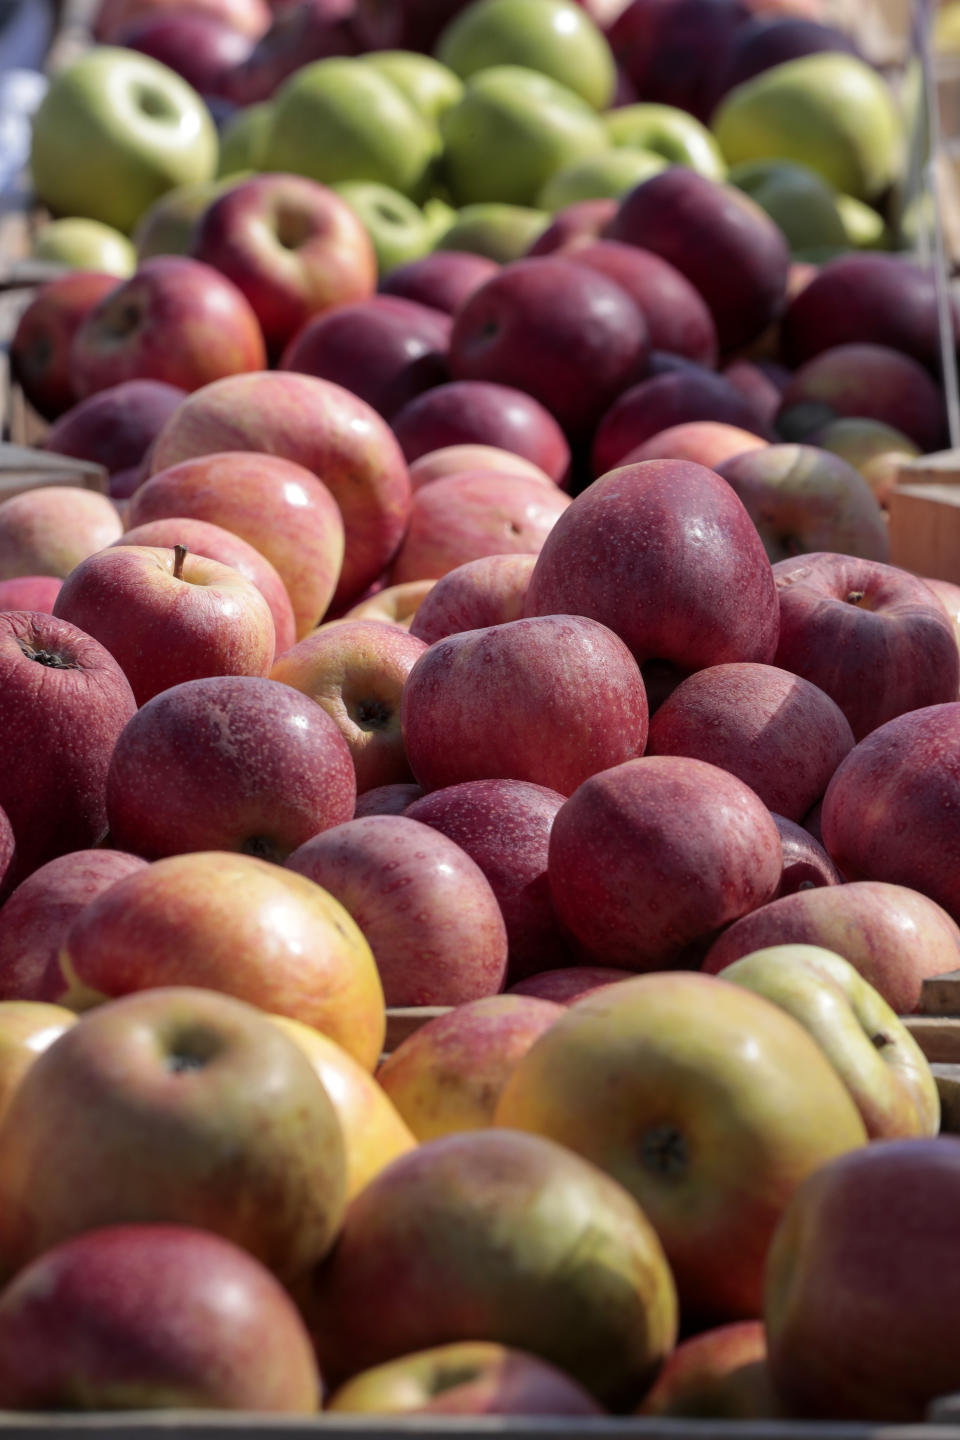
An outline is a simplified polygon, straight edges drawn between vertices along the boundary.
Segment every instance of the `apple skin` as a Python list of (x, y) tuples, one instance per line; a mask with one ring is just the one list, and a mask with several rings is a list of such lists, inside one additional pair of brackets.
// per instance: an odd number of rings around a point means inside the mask
[(491, 1127), (497, 1103), (512, 1070), (536, 1039), (564, 1012), (560, 1005), (527, 996), (495, 995), (463, 1004), (431, 1020), (414, 1032), (383, 1062), (377, 1072), (378, 1081), (420, 1143), (443, 1135)]
[(354, 599), (388, 565), (404, 534), (411, 495), (405, 461), (396, 440), (373, 409), (339, 385), (313, 377), (288, 373), (263, 372), (221, 380), (188, 397), (157, 440), (152, 463), (154, 474), (184, 460), (217, 452), (260, 451), (298, 464), (311, 471), (326, 485), (340, 509), (348, 542), (335, 598), (339, 604)]
[(5, 1113), (13, 1094), (35, 1059), (67, 1029), (76, 1023), (77, 1017), (73, 1012), (55, 1004), (24, 1000), (5, 1000), (0, 1003), (0, 1120)]
[(584, 996), (603, 986), (634, 978), (635, 972), (607, 967), (591, 966), (571, 966), (562, 969), (539, 972), (509, 987), (508, 994), (533, 996), (568, 1007)]
[(854, 746), (853, 732), (841, 710), (827, 695), (810, 682), (774, 666), (745, 663), (708, 667), (684, 679), (651, 718), (647, 747), (648, 755), (689, 756), (722, 768), (749, 785), (770, 810), (799, 822), (823, 795), (835, 771)]
[(781, 945), (814, 945), (833, 951), (853, 965), (897, 1015), (908, 1014), (919, 1006), (923, 979), (960, 968), (960, 931), (947, 912), (931, 899), (905, 886), (877, 881), (856, 881), (839, 885), (812, 888), (776, 899), (730, 926), (712, 945), (702, 964), (707, 973), (718, 974), (735, 961), (755, 951)]
[(598, 1416), (606, 1412), (567, 1374), (527, 1353), (483, 1341), (440, 1346), (372, 1368), (344, 1384), (329, 1400), (324, 1409), (338, 1413), (395, 1414), (527, 1415)]
[(89, 903), (117, 881), (147, 866), (140, 857), (111, 849), (76, 849), (46, 862), (19, 883), (0, 911), (0, 1001), (60, 1003), (69, 985), (58, 963), (59, 949), (74, 919)]
[(70, 486), (43, 486), (14, 496), (0, 503), (0, 580), (42, 575), (63, 579), (82, 561), (118, 538), (123, 528), (116, 506), (100, 492)]
[[(406, 782), (411, 779), (400, 723), (401, 694), (409, 673), (427, 647), (424, 642), (399, 627), (375, 620), (344, 619), (312, 633), (277, 659), (271, 672), (273, 680), (299, 691), (323, 708), (342, 736), (352, 762), (357, 793), (387, 784)], [(341, 820), (352, 818), (354, 800)]]
[(948, 817), (960, 798), (960, 769), (957, 762), (957, 743), (960, 738), (960, 703), (955, 701), (911, 710), (874, 730), (849, 755), (830, 784), (823, 803), (822, 824), (824, 846), (848, 880), (886, 881), (909, 886), (934, 900), (956, 920), (960, 920), (960, 885), (957, 873), (960, 844)]
[(780, 636), (774, 663), (813, 682), (831, 696), (845, 714), (858, 741), (885, 722), (905, 712), (956, 699), (960, 682), (960, 659), (948, 615), (924, 582), (897, 567), (826, 552), (815, 552), (779, 562), (774, 568), (780, 611)]
[(784, 1412), (775, 1392), (766, 1362), (766, 1340), (762, 1320), (746, 1320), (716, 1327), (684, 1340), (668, 1358), (656, 1381), (637, 1411), (637, 1415), (685, 1418), (734, 1420), (781, 1418)]
[(550, 893), (547, 871), (549, 839), (553, 821), (565, 798), (559, 793), (529, 782), (505, 779), (473, 780), (445, 787), (413, 801), (404, 812), (407, 817), (431, 826), (455, 841), (480, 867), (494, 891), (506, 925), (509, 954), (507, 981), (512, 981), (577, 958), (576, 947), (557, 919)]
[(412, 488), (416, 490), (434, 480), (474, 470), (500, 471), (506, 474), (539, 478), (552, 485), (558, 482), (538, 466), (515, 453), (495, 446), (480, 444), (446, 445), (411, 462), (409, 469)]
[[(779, 628), (779, 612), (773, 573), (754, 525), (730, 487), (708, 468), (684, 461), (651, 461), (620, 468), (597, 480), (574, 500), (544, 542), (531, 578), (526, 601), (527, 615), (573, 612), (600, 620), (621, 636), (640, 664), (651, 659), (665, 660), (685, 671), (736, 661), (773, 662)], [(657, 593), (657, 607), (624, 609), (624, 594)], [(717, 538), (707, 551), (701, 537), (706, 524)], [(750, 595), (749, 614), (742, 603), (742, 595)], [(598, 554), (606, 556), (603, 568), (595, 563)]]
[(349, 205), (327, 187), (300, 175), (256, 175), (225, 190), (203, 213), (194, 232), (192, 251), (195, 258), (217, 268), (244, 294), (258, 318), (270, 354), (276, 354), (311, 317), (337, 306), (366, 299), (376, 289), (376, 257), (367, 231)]
[(71, 345), (71, 383), (81, 399), (130, 379), (154, 379), (191, 392), (227, 375), (262, 369), (267, 362), (263, 336), (257, 316), (240, 290), (211, 266), (186, 256), (159, 256), (143, 262), (135, 274), (104, 297), (80, 324)]
[(504, 384), (533, 394), (563, 425), (568, 435), (585, 437), (624, 388), (645, 374), (650, 344), (647, 324), (640, 308), (622, 286), (596, 270), (555, 256), (522, 259), (506, 266), (471, 295), (456, 312), (450, 342), (450, 365), (454, 378)]
[(0, 730), (4, 737), (0, 771), (0, 808), (5, 812), (16, 838), (14, 862), (5, 884), (18, 884), (49, 859), (101, 842), (106, 834), (105, 785), (110, 756), (118, 736), (137, 707), (131, 688), (119, 665), (100, 643), (71, 624), (48, 614), (21, 612), (0, 612)]
[(38, 1056), (15, 1091), (0, 1128), (4, 1141), (0, 1259), (7, 1274), (60, 1242), (101, 1226), (135, 1222), (197, 1225), (236, 1243), (286, 1282), (294, 1280), (330, 1250), (345, 1208), (345, 1153), (338, 1120), (330, 1100), (302, 1051), (257, 1009), (225, 994), (183, 986), (154, 989), (97, 1006)]
[(821, 844), (804, 826), (771, 811), (780, 836), (783, 861), (781, 880), (774, 899), (803, 890), (825, 885), (838, 885), (844, 883), (843, 877)]
[(571, 504), (570, 497), (557, 487), (544, 485), (540, 479), (498, 472), (477, 471), (451, 475), (417, 489), (413, 495), (407, 532), (390, 569), (393, 583), (440, 578), (468, 562), (491, 556), (526, 555), (538, 552), (558, 519)]
[(358, 45), (352, 28), (353, 8), (352, 0), (293, 0), (274, 11), (271, 25), (259, 38), (250, 52), (226, 77), (225, 94), (235, 105), (246, 108), (270, 100), (284, 82), (302, 65), (319, 59), (354, 54)]
[[(451, 635), (429, 647), (410, 673), (402, 695), (401, 716), (408, 758), (416, 780), (428, 791), (470, 780), (503, 778), (530, 781), (568, 796), (586, 777), (642, 753), (647, 738), (647, 703), (642, 677), (625, 644), (606, 626), (583, 616), (550, 614)], [(545, 731), (552, 735), (549, 747), (542, 742)]]
[(19, 318), (11, 343), (10, 356), (13, 374), (31, 405), (47, 420), (53, 420), (73, 406), (79, 398), (75, 392), (70, 378), (70, 351), (74, 335), (89, 312), (121, 282), (115, 275), (83, 270), (66, 273), (41, 285)]
[(251, 38), (213, 15), (200, 12), (190, 13), (189, 7), (139, 16), (131, 21), (116, 35), (115, 44), (149, 56), (167, 66), (204, 97), (218, 97), (227, 94), (230, 73), (248, 58), (253, 47)]
[(289, 871), (253, 857), (218, 851), (163, 858), (117, 882), (82, 910), (68, 931), (60, 956), (71, 987), (62, 1002), (76, 1009), (135, 992), (180, 985), (204, 987), (313, 1026), (345, 1049), (371, 1072), (379, 1060), (386, 1028), (382, 989), (369, 946), (343, 906), (318, 886)]
[[(645, 1215), (620, 1185), (581, 1158), (540, 1137), (493, 1129), (443, 1137), (402, 1156), (372, 1181), (352, 1203), (331, 1262), (316, 1274), (306, 1311), (323, 1373), (333, 1385), (383, 1362), (430, 1346), (477, 1338), (522, 1349), (554, 1364), (587, 1388), (603, 1405), (627, 1409), (649, 1384), (676, 1339), (676, 1294), (662, 1248)], [(434, 1297), (429, 1305), (413, 1301), (426, 1293)], [(573, 1254), (579, 1263), (562, 1263)]]
[(715, 421), (691, 421), (667, 427), (653, 435), (623, 457), (623, 464), (633, 464), (648, 460), (676, 459), (689, 461), (717, 470), (725, 462), (736, 456), (766, 448), (768, 442), (756, 434), (738, 427)]
[(479, 866), (456, 844), (438, 831), (403, 816), (375, 815), (353, 820), (317, 835), (287, 858), (285, 867), (321, 886), (349, 912), (371, 947), (389, 1006), (456, 1005), (496, 993), (502, 988), (507, 965), (507, 938), (504, 922), (494, 892)]
[(613, 53), (639, 94), (647, 101), (673, 105), (706, 121), (709, 113), (709, 92), (715, 72), (723, 62), (737, 28), (750, 14), (740, 0), (643, 0), (632, 0), (609, 27), (608, 37)]
[(187, 393), (183, 388), (158, 380), (140, 379), (127, 381), (98, 392), (75, 405), (57, 419), (44, 439), (44, 448), (49, 451), (103, 464), (111, 476), (140, 465), (158, 434)]
[[(955, 1269), (942, 1261), (950, 1246), (960, 1182), (960, 1144), (954, 1136), (881, 1142), (836, 1160), (806, 1182), (786, 1212), (770, 1251), (765, 1308), (770, 1370), (791, 1415), (820, 1418), (900, 1422), (921, 1421), (934, 1398), (957, 1390), (957, 1360), (949, 1319), (960, 1302)], [(902, 1317), (910, 1316), (909, 1344), (904, 1341)], [(831, 1343), (823, 1343), (828, 1324)]]
[(436, 582), (432, 580), (421, 580), (383, 587), (359, 601), (343, 614), (344, 620), (378, 620), (411, 632), (412, 624), (420, 605)]
[(526, 592), (537, 555), (520, 553), (487, 555), (459, 565), (440, 578), (421, 602), (411, 624), (411, 633), (429, 645), (451, 634), (516, 620), (523, 617)]
[(424, 792), (420, 786), (414, 783), (396, 783), (376, 787), (358, 795), (353, 818), (361, 818), (368, 815), (382, 814), (387, 815), (401, 815), (416, 800), (422, 797)]
[(879, 420), (905, 433), (925, 454), (938, 449), (947, 440), (945, 402), (939, 386), (919, 362), (891, 348), (872, 344), (844, 344), (819, 353), (797, 369), (783, 396), (777, 426), (787, 438), (802, 439), (816, 427), (838, 417), (856, 417)]
[(456, 445), (477, 444), (493, 446), (513, 452), (537, 465), (559, 484), (566, 478), (570, 465), (570, 448), (558, 423), (533, 397), (510, 387), (483, 381), (457, 381), (429, 390), (402, 408), (393, 418), (392, 427), (409, 463), (436, 450)]
[(51, 614), (62, 583), (59, 578), (47, 576), (23, 576), (0, 581), (0, 611), (35, 611)]
[[(260, 553), (276, 572), (292, 606), (295, 637), (307, 633), (320, 623), (337, 589), (344, 555), (344, 526), (338, 505), (324, 483), (300, 464), (271, 455), (242, 451), (203, 455), (157, 471), (135, 490), (127, 509), (127, 524), (132, 531), (164, 521), (206, 522), (223, 528)], [(277, 630), (277, 653), (291, 644), (287, 622)], [(229, 563), (258, 583), (247, 567)]]
[(516, 1065), (498, 1103), (494, 1124), (546, 1136), (596, 1165), (627, 1188), (657, 1231), (674, 1275), (686, 1327), (757, 1317), (761, 1314), (765, 1255), (780, 1216), (803, 1179), (831, 1159), (866, 1143), (866, 1132), (853, 1099), (820, 1048), (799, 1023), (765, 998), (699, 973), (665, 972), (638, 977), (581, 999), (556, 1020)]
[(447, 314), (399, 297), (380, 295), (351, 304), (343, 303), (312, 320), (292, 336), (280, 359), (280, 368), (333, 380), (351, 390), (389, 421), (397, 411), (422, 392), (450, 380), (447, 356), (452, 322)]
[(267, 1270), (242, 1250), (206, 1230), (178, 1225), (115, 1224), (62, 1242), (27, 1266), (3, 1292), (0, 1310), (3, 1361), (0, 1365), (0, 1402), (14, 1410), (78, 1410), (202, 1408), (309, 1415), (319, 1407), (320, 1381), (309, 1337), (290, 1297)]
[(628, 457), (647, 441), (664, 431), (694, 421), (711, 421), (748, 431), (765, 440), (770, 433), (755, 407), (726, 379), (705, 369), (682, 365), (655, 373), (622, 391), (601, 420), (594, 436), (592, 450), (592, 468), (594, 476), (601, 476), (618, 466), (629, 463)]
[(548, 874), (555, 912), (594, 963), (638, 971), (661, 969), (703, 950), (719, 929), (765, 904), (777, 892), (782, 868), (780, 841), (774, 820), (756, 794), (736, 776), (698, 759), (676, 756), (650, 756), (616, 765), (585, 780), (556, 815), (549, 842)]
[(270, 679), (220, 676), (193, 680), (168, 688), (141, 707), (124, 729), (113, 752), (107, 779), (107, 812), (112, 843), (151, 859), (197, 851), (237, 851), (281, 863), (293, 850), (320, 831), (352, 818), (357, 793), (352, 757), (337, 725), (318, 704), (287, 686)]
[(499, 271), (499, 263), (488, 257), (465, 251), (434, 250), (428, 255), (395, 267), (381, 278), (379, 286), (380, 293), (395, 295), (453, 315), (463, 302), (481, 285)]
[[(138, 705), (181, 681), (213, 675), (268, 675), (275, 653), (275, 631), (269, 607), (261, 592), (237, 571), (201, 556), (187, 555), (178, 578), (174, 551), (158, 547), (127, 546), (106, 548), (80, 563), (64, 581), (53, 612), (93, 636), (115, 657), (129, 680)], [(155, 643), (149, 650), (144, 648), (143, 637), (149, 634)]]

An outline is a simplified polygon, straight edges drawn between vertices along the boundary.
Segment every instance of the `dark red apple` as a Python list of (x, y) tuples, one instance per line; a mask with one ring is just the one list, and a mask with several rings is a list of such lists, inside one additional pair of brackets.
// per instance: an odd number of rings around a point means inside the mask
[(382, 277), (379, 286), (380, 293), (404, 298), (452, 315), (475, 290), (499, 271), (499, 264), (488, 257), (462, 251), (436, 250), (423, 257), (392, 269)]
[(570, 448), (557, 421), (531, 396), (510, 387), (482, 381), (459, 381), (434, 388), (402, 407), (391, 424), (408, 462), (447, 446), (478, 443), (505, 449), (531, 460), (559, 483), (566, 477), (570, 464)]
[(89, 313), (121, 283), (117, 276), (85, 271), (71, 271), (40, 286), (20, 317), (11, 344), (10, 355), (13, 374), (31, 405), (48, 421), (70, 409), (79, 398), (71, 380), (70, 353), (74, 336)]

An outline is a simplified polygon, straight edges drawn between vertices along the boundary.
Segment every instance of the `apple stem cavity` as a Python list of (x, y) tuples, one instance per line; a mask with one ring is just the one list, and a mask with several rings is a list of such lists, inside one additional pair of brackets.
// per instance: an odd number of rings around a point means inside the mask
[(189, 547), (179, 544), (174, 547), (174, 562), (173, 577), (180, 581), (183, 577), (182, 573), (185, 560), (189, 552)]
[(643, 1136), (641, 1143), (641, 1155), (644, 1165), (659, 1177), (667, 1179), (683, 1178), (689, 1169), (689, 1148), (685, 1137), (677, 1127), (668, 1123), (652, 1126)]

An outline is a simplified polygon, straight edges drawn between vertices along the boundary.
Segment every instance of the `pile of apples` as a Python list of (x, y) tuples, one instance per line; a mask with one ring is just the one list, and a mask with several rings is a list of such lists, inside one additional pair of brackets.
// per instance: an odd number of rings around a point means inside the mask
[[(942, 1134), (936, 1078), (904, 1023), (927, 978), (960, 968), (960, 588), (892, 567), (884, 503), (900, 460), (945, 441), (935, 276), (901, 255), (850, 250), (883, 239), (882, 207), (902, 157), (902, 129), (888, 85), (816, 17), (753, 15), (737, 0), (634, 0), (624, 9), (556, 0), (299, 0), (266, 9), (262, 0), (103, 0), (96, 47), (55, 78), (34, 123), (37, 194), (57, 215), (39, 249), (110, 246), (37, 290), (12, 347), (20, 382), (50, 425), (47, 448), (104, 465), (110, 493), (53, 484), (0, 502), (0, 1409), (152, 1409), (914, 1419), (960, 1382), (956, 1344), (960, 1139)], [(408, 1012), (409, 1033), (385, 1056), (388, 1008)], [(224, 106), (219, 179), (213, 113), (188, 81)]]

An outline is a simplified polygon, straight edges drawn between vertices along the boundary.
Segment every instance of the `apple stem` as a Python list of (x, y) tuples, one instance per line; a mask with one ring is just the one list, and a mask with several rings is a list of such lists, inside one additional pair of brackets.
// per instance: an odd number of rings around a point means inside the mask
[(189, 552), (188, 546), (179, 544), (174, 547), (174, 553), (175, 559), (173, 573), (174, 578), (179, 580), (182, 579), (182, 574), (184, 562)]

